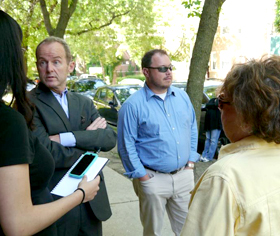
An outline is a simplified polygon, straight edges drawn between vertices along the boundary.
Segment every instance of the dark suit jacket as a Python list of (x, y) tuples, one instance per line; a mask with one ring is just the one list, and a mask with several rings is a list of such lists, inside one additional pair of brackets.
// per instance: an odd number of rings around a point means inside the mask
[(221, 114), (219, 109), (218, 108), (218, 100), (215, 98), (211, 98), (206, 104), (206, 113), (205, 117), (204, 130), (206, 131), (210, 131), (216, 129), (222, 130)]
[[(50, 190), (54, 187), (62, 177), (78, 158), (82, 154), (87, 151), (93, 151), (97, 150), (101, 147), (101, 151), (108, 151), (116, 145), (116, 133), (108, 125), (106, 129), (99, 129), (91, 131), (87, 131), (86, 129), (96, 118), (100, 116), (98, 112), (95, 108), (92, 101), (87, 97), (77, 94), (69, 92), (67, 94), (69, 114), (69, 120), (67, 117), (63, 109), (49, 89), (42, 83), (38, 83), (40, 84), (28, 94), (30, 100), (35, 104), (36, 108), (34, 116), (34, 120), (36, 128), (33, 132), (37, 136), (44, 146), (46, 146), (52, 154), (55, 161), (55, 172), (50, 184)], [(90, 205), (96, 217), (102, 221), (106, 220), (112, 215), (110, 207), (103, 175), (101, 173), (101, 180), (98, 193), (94, 199), (90, 201)], [(58, 143), (50, 140), (48, 136), (71, 131), (76, 139), (76, 147), (65, 147)]]

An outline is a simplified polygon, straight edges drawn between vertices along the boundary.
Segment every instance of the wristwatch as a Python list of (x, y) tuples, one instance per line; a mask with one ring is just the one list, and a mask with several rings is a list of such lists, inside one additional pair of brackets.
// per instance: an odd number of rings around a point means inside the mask
[(186, 166), (186, 167), (193, 168), (194, 168), (194, 163), (188, 162)]

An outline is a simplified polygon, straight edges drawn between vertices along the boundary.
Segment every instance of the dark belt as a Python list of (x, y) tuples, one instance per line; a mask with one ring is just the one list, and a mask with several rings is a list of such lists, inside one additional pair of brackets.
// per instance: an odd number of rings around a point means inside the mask
[(151, 170), (155, 172), (166, 174), (169, 174), (173, 175), (177, 173), (183, 169), (185, 167), (182, 167), (178, 169), (171, 172), (164, 172), (158, 171), (146, 166), (143, 167), (150, 170)]

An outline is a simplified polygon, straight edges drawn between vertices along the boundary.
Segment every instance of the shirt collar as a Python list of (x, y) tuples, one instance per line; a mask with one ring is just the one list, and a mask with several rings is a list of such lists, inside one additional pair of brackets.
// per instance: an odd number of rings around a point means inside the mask
[[(275, 147), (276, 143), (272, 142), (269, 143), (263, 139), (257, 137), (252, 135), (242, 139), (234, 143), (231, 143), (226, 145), (221, 148), (219, 153), (219, 157), (218, 159), (224, 158), (224, 157), (229, 155), (235, 153), (242, 151), (249, 150), (254, 150), (254, 149), (263, 147), (268, 145), (272, 147)], [(280, 146), (276, 146), (279, 148)]]
[[(156, 96), (157, 96), (147, 85), (145, 81), (144, 85), (144, 89), (146, 93), (146, 96), (147, 102), (151, 97)], [(172, 86), (170, 86), (167, 91), (166, 97), (171, 95), (175, 96), (175, 94), (174, 87)]]
[(62, 94), (59, 94), (51, 90), (50, 90), (55, 97), (61, 97), (66, 96), (66, 95), (68, 92), (67, 86), (64, 91), (63, 90)]

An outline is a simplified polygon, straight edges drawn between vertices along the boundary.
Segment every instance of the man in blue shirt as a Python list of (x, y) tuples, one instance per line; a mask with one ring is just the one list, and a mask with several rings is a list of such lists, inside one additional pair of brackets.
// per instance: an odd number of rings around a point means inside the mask
[(141, 221), (144, 229), (143, 235), (161, 235), (165, 210), (166, 209), (169, 217), (172, 229), (175, 235), (180, 235), (188, 210), (188, 205), (190, 197), (190, 192), (194, 186), (194, 176), (193, 172), (194, 164), (199, 158), (197, 151), (197, 127), (194, 109), (186, 92), (172, 86), (172, 66), (166, 51), (156, 49), (147, 52), (142, 59), (142, 71), (146, 78), (146, 82), (143, 88), (129, 97), (122, 107), (119, 112), (118, 125), (118, 151), (126, 171), (125, 175), (133, 180), (134, 190), (139, 198), (140, 214)]

